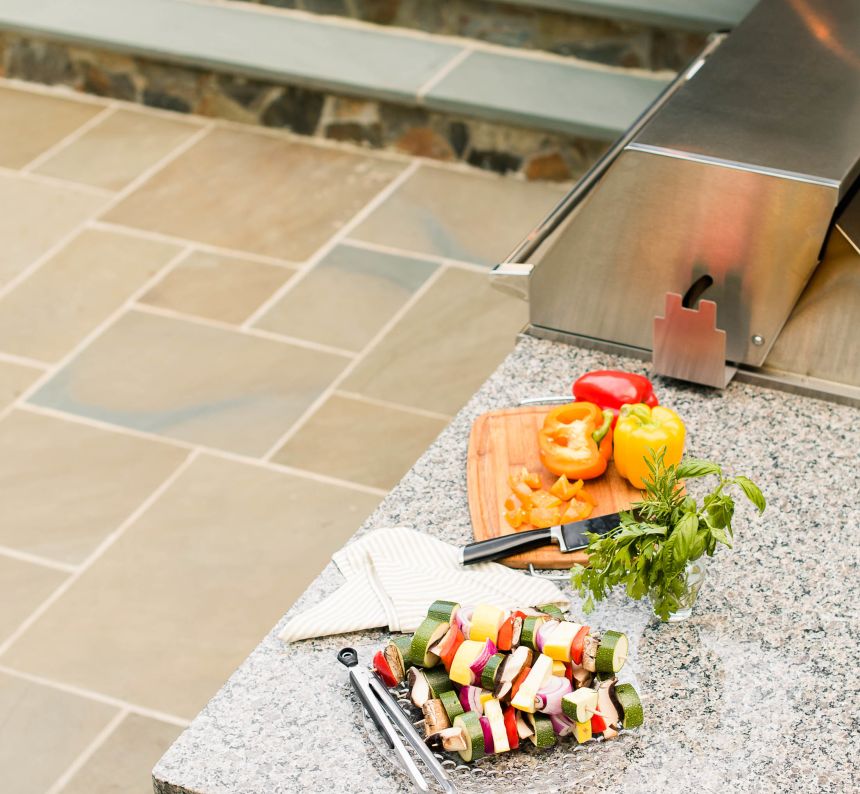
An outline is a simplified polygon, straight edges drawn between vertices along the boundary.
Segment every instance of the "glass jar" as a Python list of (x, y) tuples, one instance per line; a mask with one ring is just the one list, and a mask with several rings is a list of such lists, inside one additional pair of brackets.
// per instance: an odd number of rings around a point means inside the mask
[(705, 578), (705, 559), (703, 557), (687, 563), (684, 573), (685, 586), (683, 593), (680, 597), (678, 610), (670, 614), (668, 622), (675, 623), (683, 621), (689, 618)]

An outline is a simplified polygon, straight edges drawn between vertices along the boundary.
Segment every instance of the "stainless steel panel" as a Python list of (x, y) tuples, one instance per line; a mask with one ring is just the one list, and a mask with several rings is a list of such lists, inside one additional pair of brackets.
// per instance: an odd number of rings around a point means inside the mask
[(770, 352), (765, 363), (765, 368), (789, 372), (818, 379), (860, 385), (860, 254), (837, 227), (830, 239), (825, 257), (819, 265)]
[(695, 79), (683, 87), (637, 138), (637, 144), (764, 170), (802, 175), (837, 185), (842, 196), (860, 172), (860, 3), (855, 0), (762, 0), (703, 66)]
[[(652, 320), (662, 312), (666, 292), (684, 293), (701, 276), (708, 273), (715, 281), (702, 297), (717, 302), (717, 326), (727, 332), (726, 355), (731, 362), (760, 366), (814, 269), (837, 199), (835, 189), (821, 185), (626, 149), (588, 197), (553, 236), (540, 257), (530, 279), (530, 323), (637, 348), (652, 348)], [(752, 344), (753, 335), (763, 338), (762, 345)]]

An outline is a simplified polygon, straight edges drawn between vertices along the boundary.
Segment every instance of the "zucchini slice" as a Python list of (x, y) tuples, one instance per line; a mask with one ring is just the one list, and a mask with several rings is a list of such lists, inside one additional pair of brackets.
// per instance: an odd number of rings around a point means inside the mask
[(644, 713), (640, 698), (634, 687), (628, 683), (614, 685), (614, 689), (610, 693), (622, 712), (622, 727), (626, 729), (630, 729), (638, 727), (642, 725), (644, 721)]
[(425, 669), (424, 674), (430, 688), (431, 692), (433, 698), (439, 698), (442, 693), (453, 690), (453, 684), (443, 666), (438, 666), (430, 669)]
[(457, 716), (465, 712), (460, 702), (456, 692), (452, 690), (440, 693), (439, 698), (447, 714), (449, 719), (452, 723)]
[(481, 684), (483, 688), (490, 690), (495, 689), (497, 679), (505, 662), (508, 657), (500, 652), (490, 657), (481, 674)]
[(606, 673), (617, 673), (623, 666), (627, 659), (629, 644), (626, 635), (616, 631), (608, 630), (602, 636), (595, 657), (595, 668), (597, 672)]
[(544, 604), (536, 607), (537, 610), (559, 621), (564, 621), (565, 619), (564, 612), (555, 604)]
[(485, 753), (484, 735), (477, 713), (471, 712), (465, 712), (454, 719), (453, 726), (463, 729), (467, 749), (459, 751), (459, 754), (466, 763), (481, 758)]
[(447, 632), (449, 626), (448, 622), (428, 617), (421, 624), (413, 636), (410, 651), (411, 663), (424, 667), (434, 667), (439, 661), (439, 657), (429, 649)]
[(556, 742), (556, 738), (551, 719), (547, 716), (539, 713), (530, 713), (525, 715), (528, 723), (533, 731), (533, 735), (528, 738), (540, 749), (544, 749), (554, 746)]
[(450, 624), (461, 606), (457, 603), (445, 600), (436, 600), (430, 606), (427, 613), (427, 617), (446, 622)]
[(537, 638), (538, 632), (541, 627), (549, 618), (545, 615), (539, 616), (529, 616), (524, 619), (523, 626), (520, 638), (520, 643), (536, 651), (538, 650), (537, 643)]
[(411, 660), (411, 651), (412, 635), (401, 635), (391, 638), (390, 645), (394, 645), (401, 656), (401, 663), (404, 670), (407, 670), (412, 663)]
[(579, 723), (589, 722), (593, 713), (597, 708), (598, 700), (598, 691), (587, 687), (584, 687), (566, 695), (562, 699), (562, 710), (565, 716)]

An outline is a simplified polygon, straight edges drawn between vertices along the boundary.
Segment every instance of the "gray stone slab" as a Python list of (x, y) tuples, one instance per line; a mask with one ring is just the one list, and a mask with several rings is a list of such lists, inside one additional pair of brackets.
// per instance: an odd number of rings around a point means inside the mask
[[(724, 393), (665, 379), (654, 379), (661, 402), (674, 408), (687, 420), (689, 455), (720, 460), (729, 472), (748, 474), (761, 486), (770, 504), (762, 517), (740, 499), (735, 517), (735, 551), (721, 550), (708, 563), (707, 577), (692, 617), (685, 624), (663, 625), (650, 615), (648, 605), (615, 592), (585, 622), (599, 628), (616, 627), (629, 633), (632, 652), (625, 670), (637, 679), (646, 712), (644, 728), (574, 755), (559, 747), (545, 753), (520, 752), (489, 760), (488, 768), (518, 771), (513, 783), (484, 782), (479, 790), (522, 791), (554, 791), (553, 785), (534, 785), (534, 776), (551, 763), (563, 791), (616, 792), (777, 792), (804, 788), (810, 791), (856, 791), (860, 737), (849, 723), (859, 707), (856, 674), (860, 660), (860, 611), (855, 590), (860, 571), (860, 512), (854, 488), (860, 433), (859, 409), (734, 383)], [(335, 654), (343, 645), (355, 647), (364, 661), (387, 639), (387, 631), (371, 631), (282, 645), (276, 635), (285, 620), (334, 591), (344, 581), (331, 563), (158, 763), (153, 773), (158, 794), (211, 794), (300, 791), (407, 792), (409, 782), (382, 758), (368, 735)], [(361, 532), (384, 526), (411, 526), (458, 545), (470, 539), (465, 460), (469, 430), (476, 415), (537, 395), (566, 393), (574, 376), (590, 369), (615, 368), (647, 372), (642, 362), (527, 337), (519, 345), (366, 522)], [(568, 591), (573, 619), (581, 616), (581, 600)]]
[(611, 139), (626, 129), (668, 83), (667, 77), (628, 73), (618, 69), (565, 62), (554, 58), (532, 58), (476, 50), (432, 88), (425, 98), (426, 105), (434, 109), (478, 115), (517, 124), (564, 133)]
[(245, 4), (234, 7), (179, 0), (44, 0), (35, 4), (32, 0), (4, 0), (0, 5), (0, 28), (33, 35), (252, 76), (370, 97), (413, 100), (419, 88), (461, 49), (455, 45), (412, 35), (404, 35), (371, 27), (255, 9)]

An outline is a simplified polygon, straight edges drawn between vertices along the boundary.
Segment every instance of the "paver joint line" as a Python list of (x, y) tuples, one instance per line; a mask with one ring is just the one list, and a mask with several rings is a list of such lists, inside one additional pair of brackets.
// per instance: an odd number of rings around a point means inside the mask
[(338, 231), (324, 242), (299, 270), (297, 274), (278, 289), (251, 314), (242, 325), (243, 329), (251, 327), (302, 280), (324, 256), (328, 253), (342, 240), (416, 172), (419, 166), (418, 162), (412, 162), (373, 197), (344, 224)]
[(126, 710), (131, 713), (161, 721), (184, 728), (189, 726), (191, 721), (178, 716), (129, 702), (98, 692), (16, 669), (0, 663), (0, 673), (32, 683), (40, 685), (107, 705)]
[[(153, 432), (143, 431), (77, 414), (73, 414), (54, 408), (26, 402), (16, 406), (16, 410), (47, 416), (78, 424), (133, 437), (140, 438), (234, 462), (283, 474), (289, 474), (302, 478), (378, 496), (386, 496), (387, 490), (295, 467), (244, 455), (213, 447), (193, 443), (176, 438), (159, 435)], [(411, 410), (407, 405), (403, 410)]]
[(427, 277), (424, 282), (401, 307), (379, 330), (363, 349), (338, 376), (287, 432), (282, 435), (263, 456), (264, 460), (271, 461), (272, 457), (306, 424), (311, 417), (339, 387), (344, 381), (400, 320), (438, 280), (446, 270), (447, 266), (443, 265)]
[(66, 785), (94, 754), (108, 739), (130, 712), (126, 709), (120, 709), (107, 724), (47, 790), (46, 794), (59, 794)]

